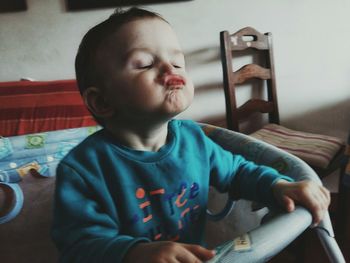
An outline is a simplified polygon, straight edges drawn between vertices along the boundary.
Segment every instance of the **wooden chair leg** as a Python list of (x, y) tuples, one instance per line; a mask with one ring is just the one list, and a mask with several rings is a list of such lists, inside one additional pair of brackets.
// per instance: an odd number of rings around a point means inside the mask
[(343, 182), (345, 174), (345, 172), (343, 168), (339, 180), (339, 190), (337, 200), (337, 204), (335, 220), (335, 231), (336, 239), (342, 244), (346, 241), (346, 237), (349, 236), (349, 227), (346, 222), (349, 222), (350, 216), (349, 218), (350, 210), (350, 188), (344, 185)]

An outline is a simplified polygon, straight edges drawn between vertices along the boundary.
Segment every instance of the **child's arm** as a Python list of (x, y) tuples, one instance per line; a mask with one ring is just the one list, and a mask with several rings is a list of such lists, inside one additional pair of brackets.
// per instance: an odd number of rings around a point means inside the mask
[(127, 253), (124, 259), (123, 263), (155, 263), (170, 262), (193, 263), (197, 263), (206, 261), (212, 258), (215, 254), (214, 250), (209, 250), (201, 246), (174, 242), (168, 241), (159, 241), (161, 242), (142, 243), (138, 243), (131, 247)]
[(212, 146), (212, 155), (210, 159), (212, 167), (211, 185), (215, 186), (218, 190), (223, 192), (228, 188), (224, 187), (229, 183), (229, 194), (232, 199), (244, 199), (256, 201), (266, 204), (273, 205), (277, 202), (281, 205), (288, 211), (293, 211), (296, 203), (304, 206), (311, 211), (313, 218), (313, 223), (317, 224), (322, 220), (330, 202), (330, 197), (327, 189), (312, 181), (290, 182), (294, 180), (289, 177), (282, 175), (272, 168), (262, 165), (258, 165), (252, 162), (246, 160), (242, 157), (223, 150), (214, 143), (212, 144), (208, 141), (208, 146)]
[(315, 182), (311, 181), (289, 182), (284, 180), (280, 180), (273, 185), (273, 193), (279, 204), (283, 206), (288, 212), (292, 212), (295, 208), (295, 204), (299, 204), (309, 209), (313, 216), (313, 224), (316, 225), (322, 220), (327, 210), (330, 203), (330, 194), (328, 190)]
[(139, 242), (149, 242), (149, 238), (137, 237), (133, 237), (122, 233), (117, 214), (113, 210), (112, 203), (108, 201), (108, 196), (101, 186), (98, 176), (91, 176), (87, 169), (84, 177), (70, 166), (62, 162), (57, 168), (56, 187), (54, 202), (54, 217), (52, 229), (52, 237), (60, 252), (60, 263), (66, 263), (70, 262), (79, 263), (106, 262), (107, 263), (121, 263), (124, 255), (128, 248)]

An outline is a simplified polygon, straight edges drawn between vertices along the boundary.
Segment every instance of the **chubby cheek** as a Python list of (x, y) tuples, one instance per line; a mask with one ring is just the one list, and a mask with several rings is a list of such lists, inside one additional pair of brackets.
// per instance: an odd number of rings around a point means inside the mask
[(129, 88), (126, 92), (128, 101), (132, 107), (147, 111), (151, 110), (155, 107), (160, 104), (164, 96), (163, 91), (161, 87), (157, 87), (157, 85), (152, 79), (148, 78), (138, 78), (131, 81), (133, 82), (128, 84)]
[(189, 107), (193, 100), (194, 94), (194, 88), (192, 80), (191, 80), (187, 78), (186, 81), (186, 86), (183, 91), (183, 104), (184, 110), (188, 107)]
[(188, 95), (188, 96), (190, 103), (192, 102), (194, 95), (194, 86), (192, 80), (188, 78), (187, 81), (187, 86), (186, 84), (187, 90), (186, 88)]
[(151, 78), (144, 77), (142, 78), (138, 78), (134, 80), (133, 85), (133, 92), (134, 96), (136, 96), (141, 100), (145, 100), (150, 97), (157, 96), (161, 95), (157, 93), (161, 91), (161, 90), (156, 88), (156, 84), (157, 85)]
[(152, 89), (153, 84), (151, 80), (150, 79), (142, 75), (137, 77), (133, 76), (127, 76), (122, 78), (118, 80), (119, 92), (122, 96), (124, 101), (129, 100), (131, 101), (136, 100), (143, 99), (147, 96), (149, 96)]

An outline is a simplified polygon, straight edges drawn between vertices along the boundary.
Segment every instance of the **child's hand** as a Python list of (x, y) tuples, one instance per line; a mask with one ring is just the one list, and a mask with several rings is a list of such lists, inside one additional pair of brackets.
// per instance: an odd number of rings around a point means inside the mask
[(279, 203), (289, 212), (294, 211), (295, 207), (295, 203), (299, 204), (305, 207), (312, 213), (313, 219), (313, 224), (316, 225), (323, 219), (324, 215), (327, 210), (330, 203), (330, 195), (329, 191), (325, 188), (312, 181), (288, 182), (284, 180), (279, 180), (273, 187), (273, 191), (274, 195)]
[(198, 245), (194, 245), (179, 243), (168, 241), (158, 241), (160, 242), (143, 243), (139, 243), (134, 245), (127, 253), (125, 257), (124, 263), (136, 263), (140, 262), (145, 263), (169, 263), (167, 262), (176, 263), (199, 263), (211, 259), (215, 254), (215, 252), (207, 249)]

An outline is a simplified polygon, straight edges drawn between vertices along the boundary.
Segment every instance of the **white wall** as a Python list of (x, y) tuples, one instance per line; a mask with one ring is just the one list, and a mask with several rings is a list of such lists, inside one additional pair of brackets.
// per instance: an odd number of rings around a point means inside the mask
[[(219, 32), (223, 30), (235, 31), (246, 26), (252, 26), (261, 32), (273, 32), (276, 70), (281, 119), (283, 123), (295, 128), (345, 137), (350, 129), (350, 23), (350, 2), (346, 0), (323, 1), (311, 0), (296, 1), (288, 0), (248, 0), (244, 1), (232, 0), (196, 0), (192, 1), (148, 6), (153, 10), (162, 14), (173, 26), (179, 37), (187, 56), (188, 68), (196, 86), (196, 98), (194, 104), (182, 117), (198, 119), (219, 115), (223, 116), (225, 111), (222, 87), (222, 73), (219, 58)], [(114, 9), (103, 9), (74, 12), (67, 11), (64, 0), (27, 0), (28, 10), (24, 12), (0, 14), (0, 81), (18, 80), (23, 77), (30, 77), (40, 80), (69, 79), (74, 77), (73, 61), (77, 48), (82, 36), (90, 27), (106, 18)]]

